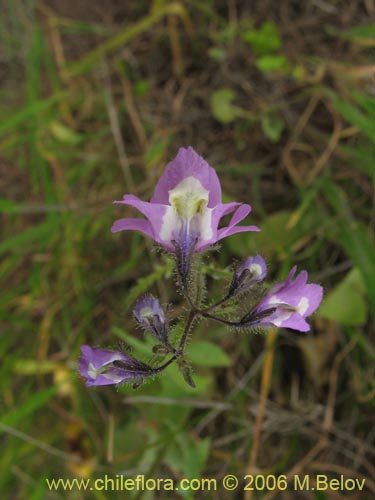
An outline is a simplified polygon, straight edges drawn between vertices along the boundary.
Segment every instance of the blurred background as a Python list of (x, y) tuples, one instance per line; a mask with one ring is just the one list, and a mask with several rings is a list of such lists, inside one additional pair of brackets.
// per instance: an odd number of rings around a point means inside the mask
[[(375, 278), (374, 230), (375, 98), (375, 0), (233, 1), (2, 0), (0, 26), (0, 157), (1, 259), (0, 335), (1, 432), (0, 479), (1, 498), (31, 499), (60, 498), (242, 498), (242, 493), (219, 490), (215, 493), (62, 491), (49, 492), (45, 478), (81, 478), (143, 474), (149, 478), (221, 478), (226, 474), (310, 474), (313, 487), (316, 474), (367, 479), (364, 491), (299, 491), (299, 499), (375, 498), (374, 346)], [(312, 331), (309, 335), (280, 329), (276, 335), (252, 335), (229, 332), (215, 324), (199, 323), (188, 349), (194, 368), (197, 389), (188, 388), (172, 365), (161, 378), (135, 391), (128, 387), (87, 389), (76, 371), (81, 343), (105, 347), (131, 346), (137, 356), (147, 361), (149, 342), (135, 326), (131, 309), (137, 295), (149, 291), (159, 296), (164, 304), (172, 304), (172, 320), (185, 312), (172, 280), (173, 261), (136, 232), (109, 233), (113, 220), (136, 213), (130, 208), (111, 205), (126, 192), (148, 200), (159, 177), (180, 146), (193, 146), (219, 173), (226, 201), (239, 200), (253, 205), (248, 223), (260, 225), (262, 232), (236, 235), (223, 241), (220, 252), (211, 252), (205, 263), (210, 297), (219, 298), (230, 275), (232, 264), (258, 252), (267, 258), (270, 280), (283, 279), (293, 264), (309, 272), (309, 280), (324, 285), (325, 297), (322, 307), (311, 319)], [(252, 498), (297, 498), (296, 492), (254, 491)]]

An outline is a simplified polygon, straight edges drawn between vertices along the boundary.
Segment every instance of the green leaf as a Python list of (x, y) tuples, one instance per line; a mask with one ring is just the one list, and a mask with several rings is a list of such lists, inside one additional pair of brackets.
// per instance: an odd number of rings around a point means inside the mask
[[(58, 385), (54, 385), (33, 394), (23, 403), (19, 405), (15, 408), (3, 415), (1, 421), (5, 425), (10, 426), (14, 426), (21, 420), (27, 418), (35, 413), (38, 409), (44, 405), (54, 396), (58, 389)], [(4, 432), (4, 428), (0, 428), (0, 433)]]
[(140, 97), (144, 97), (150, 90), (150, 86), (151, 88), (150, 82), (147, 80), (141, 79), (143, 80), (138, 80), (134, 85), (134, 91), (136, 95)]
[(317, 313), (319, 316), (334, 320), (343, 325), (361, 325), (366, 321), (368, 313), (366, 299), (366, 292), (362, 277), (359, 270), (355, 268), (350, 271), (347, 275), (327, 296), (324, 300)]
[(366, 174), (370, 177), (373, 183), (375, 183), (375, 170), (374, 166), (375, 150), (375, 139), (371, 145), (371, 143), (365, 144), (361, 144), (361, 147), (355, 144), (353, 146), (349, 145), (342, 145), (341, 147), (343, 152), (348, 155), (352, 168), (361, 171)]
[(233, 90), (224, 88), (214, 92), (211, 97), (211, 110), (213, 115), (216, 119), (222, 123), (229, 123), (233, 121), (238, 115), (238, 111), (236, 107), (232, 105), (232, 102), (235, 97), (235, 94)]
[(47, 99), (37, 101), (33, 102), (29, 105), (22, 108), (17, 112), (8, 117), (3, 117), (2, 121), (0, 125), (0, 136), (1, 136), (8, 132), (13, 130), (19, 126), (19, 125), (29, 121), (33, 116), (38, 115), (47, 110), (59, 101), (66, 97), (69, 94), (66, 92), (59, 92)]
[(128, 294), (124, 304), (125, 310), (129, 308), (138, 296), (146, 292), (160, 279), (169, 277), (174, 267), (174, 261), (170, 258), (164, 258), (164, 264), (155, 266), (155, 271), (145, 277), (140, 278), (137, 283)]
[(205, 375), (200, 374), (195, 371), (190, 373), (194, 377), (195, 389), (188, 385), (181, 374), (181, 372), (176, 363), (172, 363), (165, 371), (164, 374), (160, 378), (162, 389), (160, 394), (164, 396), (180, 398), (189, 395), (194, 395), (194, 397), (207, 393), (212, 385), (212, 373)]
[(180, 432), (177, 436), (176, 440), (168, 451), (166, 458), (167, 463), (171, 465), (171, 467), (176, 468), (182, 472), (183, 476), (189, 479), (195, 478), (199, 478), (208, 458), (210, 447), (210, 438), (200, 439), (191, 436), (185, 432)]
[(331, 225), (332, 219), (327, 220), (328, 228), (333, 238), (339, 243), (361, 273), (370, 301), (372, 311), (375, 316), (375, 245), (373, 236), (370, 229), (359, 223), (353, 216), (350, 210), (348, 201), (344, 192), (339, 189), (332, 183), (325, 180), (322, 184), (324, 193), (337, 217)]
[(124, 330), (116, 326), (112, 326), (112, 333), (118, 337), (126, 343), (124, 344), (130, 345), (135, 351), (135, 356), (139, 354), (150, 357), (154, 343), (153, 339), (149, 336), (145, 336), (145, 338), (143, 341), (136, 338), (130, 335)]
[(338, 32), (339, 36), (361, 43), (367, 44), (368, 43), (372, 45), (375, 44), (375, 24), (368, 25), (356, 26), (350, 29), (343, 32)]
[[(217, 30), (212, 33), (212, 38), (219, 43), (225, 45), (229, 45), (235, 38), (237, 34), (237, 27), (236, 23), (230, 23), (224, 22), (222, 28)], [(210, 11), (210, 17), (212, 18), (214, 13)], [(204, 2), (201, 2), (203, 7)], [(216, 20), (219, 21), (219, 19)]]
[(256, 63), (257, 68), (263, 72), (271, 72), (280, 70), (285, 71), (289, 69), (289, 64), (288, 60), (285, 56), (281, 55), (266, 55), (258, 59)]
[(19, 207), (18, 203), (15, 202), (11, 200), (3, 198), (0, 198), (0, 212), (7, 213), (12, 213), (17, 212)]
[(367, 109), (367, 113), (362, 111), (356, 106), (348, 102), (341, 99), (333, 93), (329, 93), (334, 106), (339, 113), (350, 123), (357, 126), (363, 133), (369, 137), (372, 142), (375, 142), (375, 125), (374, 114), (369, 113), (369, 99), (357, 99), (361, 103), (358, 103)]
[(58, 230), (59, 223), (63, 220), (59, 217), (55, 216), (53, 217), (48, 217), (39, 224), (32, 226), (17, 234), (9, 238), (5, 239), (0, 244), (0, 254), (10, 251), (21, 254), (26, 252), (30, 252), (31, 248), (31, 245), (36, 245), (39, 249), (47, 246), (50, 236)]
[(374, 38), (375, 36), (375, 24), (370, 24), (372, 25), (364, 25), (355, 27), (345, 32), (347, 34), (352, 36), (361, 37), (365, 37)]
[(281, 135), (284, 128), (284, 123), (279, 117), (275, 116), (265, 115), (262, 119), (261, 123), (263, 132), (267, 138), (276, 143), (280, 140)]
[(185, 360), (181, 358), (181, 359), (178, 360), (178, 366), (183, 377), (185, 381), (191, 388), (195, 388), (196, 386), (192, 376), (192, 368), (191, 366), (187, 364), (186, 360)]
[(262, 231), (254, 237), (249, 238), (248, 234), (237, 235), (227, 240), (227, 244), (233, 253), (238, 256), (244, 257), (252, 254), (262, 248), (262, 254), (269, 258), (276, 254), (284, 257), (294, 243), (295, 239), (294, 231), (288, 228), (288, 223), (293, 213), (285, 210), (270, 214), (262, 223)]
[(49, 128), (53, 136), (59, 141), (64, 144), (72, 145), (76, 145), (82, 142), (83, 138), (77, 133), (73, 130), (61, 123), (62, 122), (54, 121), (50, 123)]
[(363, 109), (365, 111), (374, 119), (375, 119), (375, 98), (371, 95), (362, 94), (358, 92), (354, 92), (353, 96), (355, 100)]
[(197, 365), (209, 367), (223, 367), (230, 366), (232, 362), (229, 356), (217, 345), (210, 342), (204, 341), (195, 341), (188, 346), (187, 351), (188, 356), (192, 363)]
[(213, 47), (208, 50), (208, 54), (212, 59), (217, 61), (221, 61), (225, 60), (226, 56), (227, 55), (225, 50), (219, 47)]
[(146, 152), (144, 158), (144, 162), (147, 169), (151, 169), (162, 163), (167, 151), (170, 141), (170, 137), (168, 136), (163, 138), (156, 134)]
[(279, 49), (282, 45), (282, 41), (278, 32), (277, 27), (274, 23), (270, 22), (266, 22), (257, 30), (249, 30), (243, 33), (242, 37), (251, 47), (257, 56), (258, 55), (269, 54)]

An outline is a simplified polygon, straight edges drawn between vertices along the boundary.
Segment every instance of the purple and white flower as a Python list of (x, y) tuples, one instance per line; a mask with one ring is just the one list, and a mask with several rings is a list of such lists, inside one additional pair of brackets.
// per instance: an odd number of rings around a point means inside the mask
[[(189, 251), (200, 252), (224, 238), (236, 233), (250, 231), (260, 231), (256, 226), (237, 226), (250, 213), (251, 209), (249, 205), (236, 202), (222, 204), (221, 187), (215, 170), (191, 147), (179, 149), (177, 156), (169, 163), (157, 184), (150, 202), (146, 202), (133, 195), (126, 194), (121, 201), (114, 202), (132, 206), (145, 216), (145, 219), (125, 218), (115, 221), (111, 229), (112, 232), (127, 230), (137, 230), (150, 237), (169, 251), (175, 252), (180, 248), (186, 255)], [(233, 212), (233, 215), (228, 226), (219, 228), (220, 219)]]
[(133, 313), (140, 326), (153, 335), (159, 340), (163, 342), (167, 342), (167, 321), (163, 310), (158, 299), (157, 299), (151, 295), (146, 295), (137, 300), (133, 312)]
[(306, 271), (302, 271), (293, 281), (293, 277), (296, 271), (295, 265), (290, 272), (288, 278), (284, 281), (275, 285), (267, 294), (258, 305), (256, 309), (248, 318), (249, 326), (256, 325), (272, 325), (296, 330), (306, 332), (310, 330), (310, 325), (304, 320), (309, 316), (317, 309), (322, 299), (323, 293), (323, 288), (317, 284), (307, 284), (308, 275)]
[(239, 282), (244, 278), (246, 274), (251, 281), (261, 281), (265, 278), (267, 270), (266, 264), (262, 256), (256, 255), (257, 256), (247, 258), (235, 272), (236, 277)]
[(235, 270), (227, 296), (228, 297), (234, 296), (241, 292), (248, 290), (254, 286), (254, 284), (263, 280), (267, 271), (267, 267), (263, 257), (258, 255), (249, 257)]
[(86, 386), (97, 386), (117, 384), (125, 382), (132, 382), (137, 381), (144, 377), (155, 374), (155, 370), (149, 366), (119, 351), (115, 351), (90, 347), (84, 344), (81, 348), (81, 356), (79, 362), (79, 372), (86, 380)]

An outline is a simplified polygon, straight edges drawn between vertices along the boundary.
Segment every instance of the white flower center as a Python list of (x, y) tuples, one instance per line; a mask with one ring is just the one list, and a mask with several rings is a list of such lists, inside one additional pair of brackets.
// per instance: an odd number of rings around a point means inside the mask
[(298, 312), (301, 316), (303, 316), (307, 310), (309, 306), (309, 301), (307, 297), (302, 297), (299, 302), (296, 308)]
[(251, 272), (257, 276), (260, 276), (262, 272), (262, 269), (260, 265), (255, 263), (251, 264), (249, 271), (250, 269), (250, 273)]
[(104, 371), (106, 365), (98, 369), (95, 368), (92, 363), (90, 363), (87, 371), (89, 376), (92, 380), (96, 380), (99, 375), (100, 375), (105, 378), (114, 382), (114, 383), (118, 383), (122, 381), (123, 377), (121, 373), (116, 373), (112, 370), (109, 374)]
[[(287, 309), (278, 311), (277, 318), (272, 322), (277, 326), (281, 326), (283, 322), (290, 318), (292, 314), (294, 314), (294, 310), (285, 310)], [(295, 309), (295, 312), (303, 316), (306, 312), (309, 306), (309, 301), (307, 297), (302, 297), (299, 302)], [(276, 305), (284, 302), (277, 297), (278, 296), (273, 296), (269, 301), (269, 305)]]
[(160, 234), (161, 239), (168, 241), (176, 237), (184, 231), (188, 234), (193, 234), (197, 236), (202, 240), (209, 240), (213, 237), (213, 232), (211, 224), (212, 218), (212, 209), (207, 208), (209, 193), (195, 177), (191, 176), (182, 180), (179, 184), (169, 191), (169, 202), (171, 206), (168, 206), (163, 218)]
[(153, 311), (150, 307), (146, 306), (140, 310), (140, 316), (143, 318), (152, 318), (154, 315)]
[[(113, 363), (113, 362), (119, 360), (119, 358), (118, 354), (114, 352), (112, 356), (108, 360), (105, 364), (98, 368), (95, 368), (94, 364), (93, 363), (89, 363), (87, 371), (88, 375), (95, 381), (98, 376), (99, 375), (106, 376), (105, 370), (108, 364)], [(112, 377), (108, 377), (106, 378), (110, 378)]]
[(271, 305), (282, 303), (282, 301), (276, 296), (272, 296), (269, 301), (268, 303)]
[(184, 179), (174, 188), (169, 191), (169, 201), (171, 205), (182, 219), (189, 220), (193, 218), (197, 214), (202, 214), (207, 205), (209, 193), (195, 177), (191, 176)]
[(111, 373), (103, 373), (102, 376), (107, 379), (113, 381), (114, 383), (118, 383), (123, 381), (124, 380), (124, 376), (120, 373), (117, 374), (112, 371)]
[[(277, 318), (273, 321), (274, 325), (279, 327), (281, 326), (283, 322), (290, 318), (290, 316), (294, 313), (291, 311), (283, 310), (285, 311), (278, 312)], [(278, 296), (273, 296), (269, 301), (270, 306), (271, 305), (276, 305), (284, 302), (277, 297)]]
[(92, 363), (90, 363), (88, 367), (88, 368), (87, 372), (91, 379), (92, 378), (93, 380), (97, 380), (96, 379), (99, 374), (99, 370), (96, 369)]

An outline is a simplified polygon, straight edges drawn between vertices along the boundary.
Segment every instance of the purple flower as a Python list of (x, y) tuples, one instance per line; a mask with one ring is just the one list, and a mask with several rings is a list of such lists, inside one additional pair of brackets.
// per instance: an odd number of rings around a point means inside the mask
[(310, 326), (304, 319), (310, 315), (317, 309), (322, 299), (323, 291), (322, 286), (315, 284), (307, 284), (308, 275), (306, 271), (302, 271), (293, 281), (292, 279), (296, 271), (295, 265), (290, 272), (288, 278), (284, 281), (275, 285), (261, 301), (254, 312), (247, 318), (249, 325), (274, 325), (278, 327), (283, 327), (305, 332), (310, 330)]
[(165, 342), (167, 341), (167, 321), (164, 313), (158, 300), (151, 295), (146, 295), (137, 301), (133, 311), (133, 313), (138, 323), (147, 331), (154, 335), (159, 340)]
[[(167, 166), (156, 186), (150, 202), (146, 202), (133, 195), (125, 195), (122, 201), (114, 202), (133, 206), (144, 215), (145, 219), (127, 218), (116, 220), (110, 231), (115, 232), (126, 230), (137, 230), (147, 235), (171, 252), (176, 252), (179, 247), (186, 255), (189, 250), (196, 252), (202, 251), (223, 238), (239, 232), (254, 231), (260, 231), (256, 226), (236, 226), (251, 212), (251, 206), (235, 202), (221, 204), (221, 186), (215, 170), (191, 147), (179, 149), (177, 156)], [(219, 228), (220, 221), (224, 216), (234, 212), (228, 226)]]
[(81, 346), (81, 356), (79, 362), (79, 372), (86, 380), (86, 386), (99, 386), (104, 385), (119, 384), (123, 382), (131, 382), (136, 381), (143, 377), (149, 376), (154, 374), (155, 370), (149, 366), (119, 351), (114, 351), (96, 348), (85, 345)]
[(227, 297), (233, 296), (241, 292), (251, 288), (255, 283), (263, 280), (265, 276), (267, 271), (267, 267), (264, 259), (259, 254), (254, 257), (249, 257), (235, 270), (230, 287), (228, 292)]
[(265, 276), (267, 271), (267, 267), (265, 262), (262, 256), (257, 255), (254, 257), (248, 257), (235, 272), (237, 279), (240, 280), (242, 279), (244, 274), (248, 275), (249, 278), (253, 281), (259, 281), (263, 280)]

